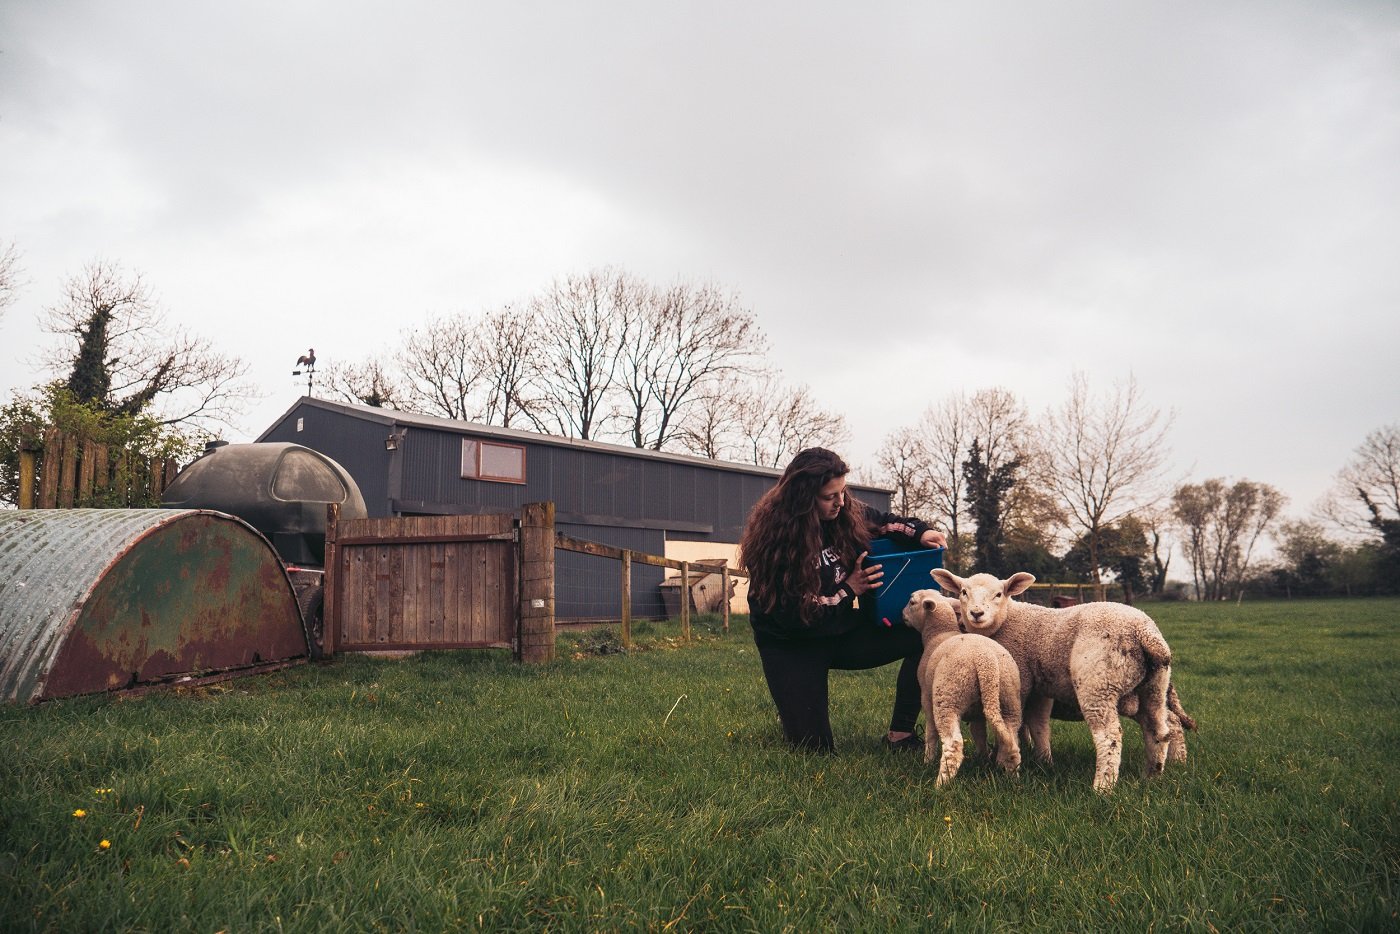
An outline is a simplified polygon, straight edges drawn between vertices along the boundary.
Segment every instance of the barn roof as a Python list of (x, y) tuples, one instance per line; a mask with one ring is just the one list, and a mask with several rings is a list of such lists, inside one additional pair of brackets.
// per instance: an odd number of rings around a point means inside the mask
[[(778, 479), (783, 470), (742, 463), (710, 459), (694, 455), (638, 448), (634, 446), (566, 437), (364, 405), (338, 402), (303, 396), (256, 439), (262, 441), (299, 408), (309, 407), (337, 413), (362, 420), (381, 423), (387, 427), (406, 426), (430, 429), (521, 444), (527, 443), (598, 452), (604, 454), (723, 470)], [(854, 488), (889, 492), (887, 488), (866, 484), (851, 483)]]

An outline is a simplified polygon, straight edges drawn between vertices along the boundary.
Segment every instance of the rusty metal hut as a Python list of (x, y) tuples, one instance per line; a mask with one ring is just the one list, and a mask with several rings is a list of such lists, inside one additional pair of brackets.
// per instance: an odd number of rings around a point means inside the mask
[(181, 681), (224, 677), (276, 668), (308, 657), (307, 637), (291, 584), (275, 551), (259, 533), (241, 519), (211, 510), (140, 510), (76, 509), (0, 512), (0, 701), (18, 703)]

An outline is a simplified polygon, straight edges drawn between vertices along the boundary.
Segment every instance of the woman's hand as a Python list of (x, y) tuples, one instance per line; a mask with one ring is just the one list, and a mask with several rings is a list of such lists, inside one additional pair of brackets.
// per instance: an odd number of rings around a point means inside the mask
[[(946, 537), (943, 533), (930, 529), (926, 529), (919, 538), (919, 544), (927, 548), (947, 548)], [(891, 522), (881, 526), (881, 535), (896, 534), (912, 537), (915, 530), (915, 526), (902, 522)]]
[(863, 565), (869, 552), (862, 552), (856, 563), (856, 568), (846, 581), (854, 594), (858, 596), (879, 586), (883, 577), (882, 565), (876, 564), (868, 566)]
[(947, 548), (947, 543), (946, 536), (942, 533), (932, 529), (928, 529), (920, 537), (920, 544), (927, 548)]

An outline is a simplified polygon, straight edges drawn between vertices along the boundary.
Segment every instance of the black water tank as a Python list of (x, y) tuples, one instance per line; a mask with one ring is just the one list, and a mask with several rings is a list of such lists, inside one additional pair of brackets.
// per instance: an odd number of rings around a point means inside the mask
[(286, 564), (324, 565), (325, 516), (327, 503), (339, 503), (342, 519), (367, 517), (365, 502), (353, 478), (338, 462), (314, 450), (294, 443), (272, 442), (268, 443), (230, 444), (212, 447), (180, 473), (164, 493), (163, 504), (168, 507), (214, 509), (239, 517), (267, 537)]

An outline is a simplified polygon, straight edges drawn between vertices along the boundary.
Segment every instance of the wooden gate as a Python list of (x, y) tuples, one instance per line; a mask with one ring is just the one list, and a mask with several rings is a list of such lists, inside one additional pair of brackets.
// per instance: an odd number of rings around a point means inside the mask
[(326, 559), (331, 589), (325, 606), (329, 649), (351, 651), (518, 647), (517, 521), (510, 515), (462, 515), (341, 520), (328, 526)]

